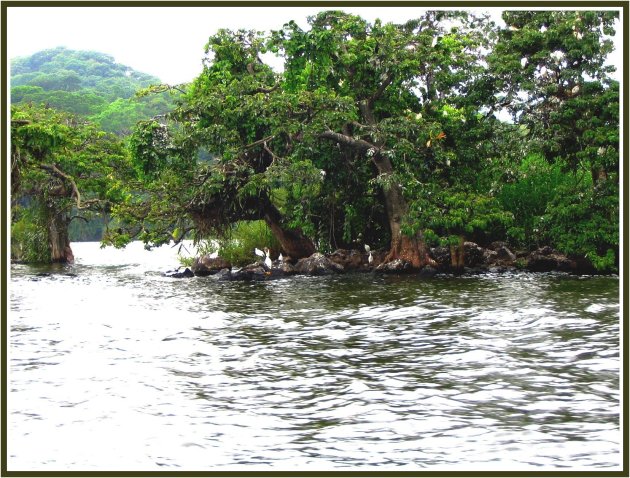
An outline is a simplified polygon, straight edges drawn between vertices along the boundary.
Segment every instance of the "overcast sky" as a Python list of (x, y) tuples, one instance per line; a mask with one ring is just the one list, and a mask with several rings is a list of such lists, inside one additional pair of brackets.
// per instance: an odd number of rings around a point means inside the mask
[[(200, 72), (204, 46), (210, 36), (220, 28), (269, 30), (278, 29), (289, 20), (294, 20), (305, 29), (307, 25), (305, 18), (327, 8), (323, 7), (158, 7), (154, 5), (147, 7), (8, 7), (7, 12), (7, 46), (9, 59), (19, 56), (30, 55), (41, 50), (63, 46), (71, 49), (92, 50), (112, 55), (117, 62), (139, 71), (156, 76), (166, 83), (175, 84), (190, 81)], [(357, 14), (370, 21), (379, 18), (385, 22), (402, 22), (419, 16), (425, 9), (414, 7), (359, 7), (333, 6), (346, 12)], [(612, 60), (621, 70), (621, 34), (618, 34), (618, 51)], [(482, 8), (477, 11), (489, 12), (499, 22), (501, 9)]]

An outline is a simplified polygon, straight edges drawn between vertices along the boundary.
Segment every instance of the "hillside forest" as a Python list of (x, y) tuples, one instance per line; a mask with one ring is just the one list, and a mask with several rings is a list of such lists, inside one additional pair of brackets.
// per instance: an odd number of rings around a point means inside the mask
[[(119, 248), (137, 239), (150, 246), (191, 239), (238, 263), (254, 260), (252, 244), (296, 260), (318, 252), (369, 247), (383, 252), (384, 262), (402, 260), (416, 271), (430, 263), (429, 247), (449, 246), (455, 266), (463, 264), (463, 243), (470, 240), (482, 245), (501, 240), (522, 252), (548, 245), (568, 256), (588, 260), (599, 272), (616, 272), (619, 264), (619, 84), (606, 60), (611, 53), (616, 11), (505, 11), (501, 28), (484, 15), (455, 11), (430, 11), (403, 24), (373, 22), (339, 11), (324, 11), (312, 17), (306, 30), (293, 21), (267, 32), (221, 30), (208, 37), (202, 71), (186, 85), (170, 85), (118, 63), (106, 54), (57, 48), (11, 61), (11, 259), (26, 262), (72, 262), (71, 240), (99, 240)], [(283, 59), (283, 72), (274, 71), (264, 60), (270, 53)]]

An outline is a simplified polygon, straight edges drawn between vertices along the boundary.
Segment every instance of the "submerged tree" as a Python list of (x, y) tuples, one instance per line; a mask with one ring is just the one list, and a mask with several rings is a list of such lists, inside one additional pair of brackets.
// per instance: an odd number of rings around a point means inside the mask
[[(93, 126), (67, 114), (58, 112), (50, 108), (28, 105), (12, 106), (11, 127), (12, 251), (14, 259), (49, 262), (73, 262), (73, 257), (68, 235), (68, 229), (70, 222), (93, 212), (107, 211), (111, 202), (121, 200), (123, 192), (121, 180), (125, 172), (127, 155), (121, 143), (115, 138), (99, 131)], [(28, 234), (37, 236), (32, 241)]]

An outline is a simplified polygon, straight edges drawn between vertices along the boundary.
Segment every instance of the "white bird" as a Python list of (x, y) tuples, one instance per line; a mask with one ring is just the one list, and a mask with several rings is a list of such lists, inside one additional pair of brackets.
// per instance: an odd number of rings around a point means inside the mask
[(366, 252), (369, 253), (368, 259), (368, 263), (371, 264), (372, 264), (373, 260), (372, 252), (371, 251), (370, 246), (366, 244), (364, 247)]
[(283, 260), (283, 256), (281, 252), (278, 257), (278, 261), (282, 262)]
[(254, 253), (259, 256), (263, 258), (263, 262), (265, 266), (269, 269), (271, 269), (272, 263), (272, 262), (269, 256), (269, 249), (267, 248), (264, 249), (264, 252), (257, 248), (255, 248)]
[(216, 251), (209, 254), (209, 258), (214, 259), (216, 259), (218, 256), (218, 251)]

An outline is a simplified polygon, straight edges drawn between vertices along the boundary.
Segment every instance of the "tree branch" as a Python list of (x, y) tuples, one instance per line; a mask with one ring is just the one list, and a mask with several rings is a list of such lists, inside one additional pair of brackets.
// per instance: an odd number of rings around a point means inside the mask
[(267, 94), (271, 93), (276, 90), (281, 86), (278, 82), (277, 84), (270, 88), (259, 87), (253, 90), (251, 94), (262, 93)]
[(368, 103), (371, 108), (373, 103), (381, 97), (387, 87), (392, 83), (394, 79), (394, 74), (390, 73), (381, 84), (374, 94), (369, 98)]
[(380, 150), (378, 147), (362, 139), (357, 139), (335, 132), (331, 130), (327, 130), (319, 134), (320, 138), (331, 140), (359, 150), (366, 150), (373, 149), (376, 151)]
[(270, 140), (275, 138), (275, 135), (271, 135), (256, 141), (247, 145), (243, 146), (243, 149), (248, 149), (252, 148), (261, 144), (263, 144)]
[(54, 164), (50, 165), (46, 164), (40, 164), (40, 168), (51, 173), (55, 176), (59, 178), (64, 179), (69, 182), (72, 186), (73, 193), (72, 194), (76, 199), (77, 209), (84, 209), (88, 207), (93, 204), (99, 203), (101, 200), (96, 199), (85, 201), (82, 205), (81, 199), (81, 195), (76, 183), (73, 177), (57, 168)]

